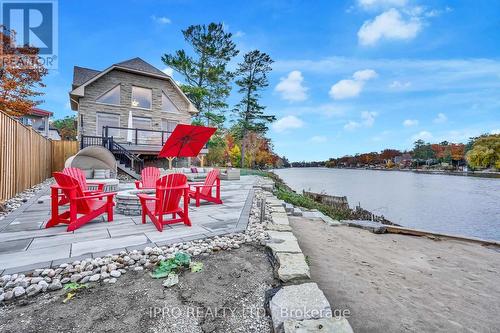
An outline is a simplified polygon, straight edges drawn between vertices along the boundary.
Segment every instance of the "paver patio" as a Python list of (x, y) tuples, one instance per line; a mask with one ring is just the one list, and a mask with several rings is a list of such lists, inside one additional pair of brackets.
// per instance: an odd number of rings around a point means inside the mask
[[(128, 216), (115, 213), (113, 222), (105, 222), (105, 214), (72, 232), (66, 232), (67, 225), (61, 225), (45, 229), (45, 225), (50, 216), (50, 188), (44, 189), (0, 222), (0, 274), (28, 271), (34, 268), (56, 266), (64, 262), (71, 261), (90, 256), (97, 257), (122, 250), (142, 249), (147, 246), (159, 246), (237, 232), (246, 230), (254, 193), (253, 188), (257, 181), (256, 176), (243, 176), (239, 181), (221, 181), (221, 193), (224, 204), (220, 205), (205, 203), (196, 208), (192, 200), (189, 211), (192, 226), (188, 227), (182, 224), (164, 226), (163, 232), (159, 232), (149, 220), (146, 224), (141, 224), (141, 216)], [(132, 188), (132, 183), (120, 184), (120, 190)]]

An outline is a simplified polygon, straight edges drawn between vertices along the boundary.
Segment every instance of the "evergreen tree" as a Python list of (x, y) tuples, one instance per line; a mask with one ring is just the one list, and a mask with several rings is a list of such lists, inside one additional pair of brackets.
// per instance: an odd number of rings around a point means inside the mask
[(239, 88), (238, 93), (242, 94), (242, 99), (236, 106), (234, 110), (236, 117), (236, 128), (238, 128), (240, 137), (242, 141), (242, 152), (241, 167), (243, 167), (245, 152), (245, 141), (247, 133), (251, 131), (259, 134), (263, 134), (267, 131), (269, 123), (276, 120), (275, 115), (266, 115), (264, 112), (265, 107), (259, 103), (260, 91), (269, 85), (267, 75), (272, 70), (271, 65), (273, 61), (269, 55), (258, 50), (254, 50), (244, 55), (243, 63), (239, 63), (236, 72), (237, 80), (235, 82)]
[(183, 76), (186, 83), (180, 86), (200, 112), (197, 117), (209, 125), (221, 126), (225, 119), (223, 111), (227, 107), (226, 100), (231, 90), (230, 82), (234, 75), (226, 68), (229, 61), (239, 53), (232, 39), (232, 34), (224, 31), (223, 23), (211, 23), (207, 25), (192, 25), (182, 31), (185, 39), (193, 48), (194, 56), (190, 56), (185, 50), (179, 50), (172, 54), (166, 54), (162, 56), (162, 61)]

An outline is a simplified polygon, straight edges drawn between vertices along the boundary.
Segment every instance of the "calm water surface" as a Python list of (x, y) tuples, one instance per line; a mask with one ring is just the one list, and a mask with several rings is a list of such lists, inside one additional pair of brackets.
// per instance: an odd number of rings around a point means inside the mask
[(339, 196), (347, 196), (350, 206), (354, 206), (360, 203), (362, 207), (379, 215), (383, 215), (391, 221), (404, 226), (438, 232), (477, 237), (487, 239), (500, 240), (500, 179), (439, 175), (417, 174), (409, 172), (396, 172), (365, 170), (355, 170), (316, 168), (290, 168), (275, 171), (289, 186), (298, 191), (311, 189), (314, 193), (323, 191), (329, 194)]

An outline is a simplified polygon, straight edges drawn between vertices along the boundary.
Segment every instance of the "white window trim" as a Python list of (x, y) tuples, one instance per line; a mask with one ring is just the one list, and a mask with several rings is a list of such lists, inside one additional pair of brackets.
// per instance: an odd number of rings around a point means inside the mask
[[(142, 110), (146, 110), (151, 111), (153, 108), (153, 89), (148, 87), (137, 86), (135, 85), (131, 85), (130, 104), (131, 108), (136, 109)], [(133, 90), (134, 86), (136, 88), (140, 88), (150, 90), (151, 92), (150, 108), (146, 108), (138, 106), (134, 106), (132, 105), (133, 95)]]
[[(94, 102), (97, 104), (110, 106), (119, 107), (121, 106), (121, 84), (118, 84), (113, 87), (100, 95), (96, 98)], [(118, 86), (120, 87), (119, 92), (119, 104), (115, 104), (109, 103), (99, 102), (98, 99), (100, 98), (117, 87)]]
[(177, 111), (178, 112), (174, 112), (168, 111), (163, 110), (163, 98), (160, 100), (162, 101), (161, 106), (161, 112), (173, 114), (181, 114), (181, 110), (177, 104), (170, 98), (166, 92), (162, 89), (161, 91), (162, 95), (161, 97), (163, 97), (163, 94), (169, 99), (172, 104), (176, 107)]
[[(161, 121), (161, 125), (162, 131), (167, 132), (168, 132), (168, 128), (166, 129), (163, 128), (163, 123), (166, 122), (167, 124), (167, 128), (168, 126), (168, 122), (175, 122), (176, 124), (176, 126), (181, 123), (179, 120), (173, 119), (162, 118)], [(174, 128), (175, 130), (175, 127)]]
[[(136, 116), (132, 116), (132, 124), (134, 120), (134, 118), (145, 119), (143, 120), (148, 120), (150, 124), (150, 128), (148, 129), (152, 129), (153, 125), (153, 121), (151, 117)], [(133, 127), (134, 129), (137, 127)]]
[[(118, 126), (116, 127), (120, 127), (120, 115), (118, 114), (102, 112), (96, 112), (96, 136), (101, 136), (102, 134), (102, 127), (101, 129), (101, 133), (99, 133), (98, 120), (99, 115), (102, 114), (113, 116), (116, 116), (118, 119)], [(118, 137), (121, 137), (121, 131), (120, 129), (116, 129), (118, 132)]]

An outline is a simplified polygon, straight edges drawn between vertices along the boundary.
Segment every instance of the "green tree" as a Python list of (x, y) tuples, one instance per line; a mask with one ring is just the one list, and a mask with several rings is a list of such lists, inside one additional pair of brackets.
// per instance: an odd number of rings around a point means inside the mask
[[(268, 129), (268, 124), (276, 120), (275, 115), (267, 115), (264, 113), (265, 107), (259, 103), (260, 95), (260, 91), (269, 85), (267, 75), (272, 70), (271, 65), (273, 61), (269, 55), (258, 50), (254, 50), (245, 54), (243, 62), (239, 63), (236, 72), (237, 79), (235, 83), (239, 88), (238, 93), (242, 94), (242, 99), (236, 106), (234, 110), (236, 117), (236, 128), (239, 129), (242, 144), (241, 155), (245, 157), (246, 141), (247, 133), (252, 132), (259, 134), (264, 134)], [(244, 159), (240, 163), (243, 168)]]
[(420, 139), (414, 142), (413, 156), (417, 161), (417, 165), (419, 165), (421, 161), (427, 161), (427, 160), (435, 158), (435, 154), (430, 144), (426, 143), (422, 140)]
[(466, 157), (468, 164), (473, 168), (487, 168), (494, 167), (498, 170), (500, 170), (500, 133), (495, 135), (483, 135), (479, 137), (474, 141), (472, 149), (467, 152)]
[(76, 120), (76, 116), (66, 116), (65, 118), (52, 121), (52, 125), (57, 129), (58, 129), (62, 139), (65, 140), (76, 140), (77, 134)]
[(181, 85), (182, 89), (200, 112), (198, 118), (210, 125), (222, 126), (225, 119), (223, 112), (227, 107), (226, 100), (231, 90), (230, 82), (233, 75), (227, 68), (229, 61), (239, 53), (232, 39), (232, 34), (224, 31), (223, 23), (211, 23), (207, 25), (192, 25), (182, 31), (184, 38), (193, 48), (194, 55), (190, 56), (185, 50), (179, 50), (172, 54), (164, 54), (161, 59), (166, 65), (172, 68), (184, 77), (185, 84)]

